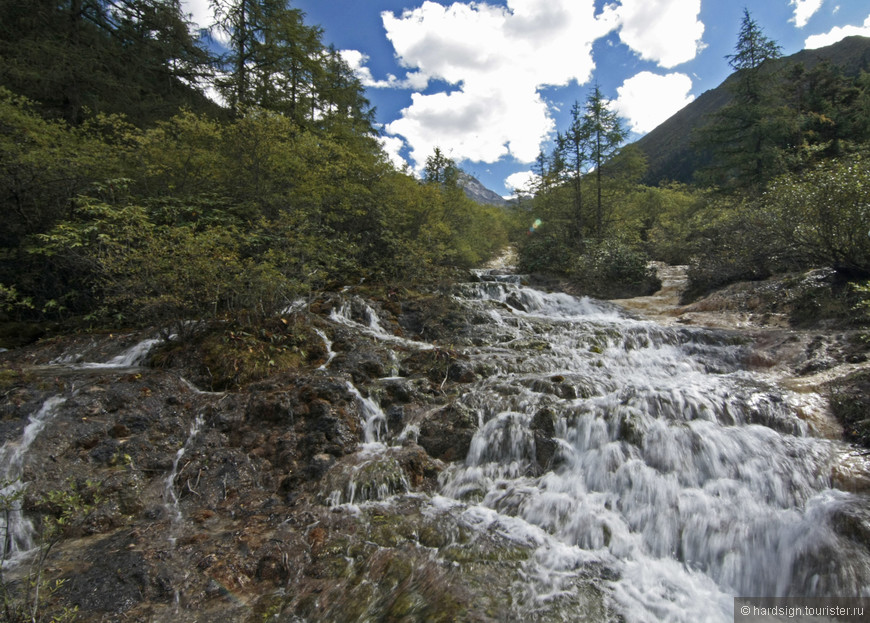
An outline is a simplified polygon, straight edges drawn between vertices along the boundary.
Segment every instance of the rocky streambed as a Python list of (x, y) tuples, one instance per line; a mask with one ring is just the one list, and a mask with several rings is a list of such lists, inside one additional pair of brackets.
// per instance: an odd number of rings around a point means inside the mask
[[(254, 328), (230, 323), (192, 328), (183, 341), (157, 341), (152, 333), (67, 337), (0, 354), (0, 458), (8, 490), (24, 491), (5, 513), (3, 583), (8, 596), (20, 597), (40, 551), (45, 580), (66, 580), (36, 604), (47, 617), (71, 608), (84, 621), (564, 621), (731, 621), (734, 595), (870, 595), (870, 521), (866, 450), (843, 441), (821, 381), (800, 385), (800, 380), (836, 366), (806, 367), (815, 359), (846, 353), (829, 345), (806, 351), (812, 336), (725, 330), (650, 321), (616, 304), (532, 289), (507, 272), (492, 271), (438, 293), (354, 289), (297, 304), (280, 317)], [(860, 367), (860, 348), (848, 353)]]

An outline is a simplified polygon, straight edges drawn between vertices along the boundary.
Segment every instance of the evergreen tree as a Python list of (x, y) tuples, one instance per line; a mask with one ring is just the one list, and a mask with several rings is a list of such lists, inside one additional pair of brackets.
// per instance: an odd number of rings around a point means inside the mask
[(300, 126), (324, 129), (347, 136), (372, 134), (373, 116), (362, 85), (335, 49), (323, 45), (321, 28), (305, 25), (302, 10), (288, 7), (286, 0), (212, 0), (220, 26), (229, 38), (229, 50), (222, 60), (224, 75), (216, 84), (234, 114), (239, 115), (251, 107), (259, 107), (286, 115)]
[(423, 179), (428, 183), (446, 186), (455, 186), (458, 182), (458, 169), (454, 161), (445, 155), (437, 145), (433, 150), (433, 154), (427, 157), (423, 173)]
[(704, 131), (702, 139), (713, 151), (712, 165), (702, 176), (704, 181), (725, 189), (757, 189), (784, 168), (781, 150), (794, 134), (779, 92), (779, 80), (776, 70), (764, 62), (779, 58), (781, 54), (778, 44), (766, 37), (746, 8), (734, 54), (726, 57), (736, 72), (730, 84), (732, 100), (717, 113), (713, 121)]
[(207, 105), (198, 85), (209, 70), (210, 59), (192, 35), (177, 0), (66, 0), (59, 2), (44, 0), (0, 0), (0, 84), (39, 103), (47, 114), (79, 125), (89, 113), (123, 113), (136, 123), (147, 123), (173, 113), (182, 106), (201, 107)]
[(765, 61), (781, 57), (781, 47), (774, 41), (765, 36), (759, 25), (752, 17), (748, 9), (744, 8), (743, 18), (734, 54), (726, 56), (730, 65), (735, 71), (746, 70), (757, 70)]
[(576, 101), (571, 108), (571, 123), (566, 132), (557, 134), (557, 152), (564, 165), (564, 172), (567, 177), (572, 193), (572, 225), (574, 242), (578, 247), (583, 241), (585, 224), (583, 210), (582, 181), (589, 165), (590, 153), (590, 142), (589, 127), (583, 115), (583, 107)]
[(588, 98), (585, 106), (584, 131), (588, 138), (590, 163), (595, 167), (596, 202), (595, 225), (595, 235), (598, 240), (603, 239), (604, 229), (604, 209), (602, 197), (603, 179), (603, 167), (617, 152), (627, 136), (627, 132), (622, 126), (617, 114), (609, 108), (609, 103), (601, 93), (600, 88), (596, 85), (593, 91)]
[(316, 95), (314, 87), (323, 71), (322, 55), (323, 51), (322, 29), (304, 24), (304, 14), (300, 9), (287, 9), (286, 0), (262, 0), (263, 15), (266, 26), (263, 30), (262, 39), (256, 43), (258, 58), (253, 84), (254, 98), (259, 106), (285, 114), (301, 126), (311, 118), (316, 107)]

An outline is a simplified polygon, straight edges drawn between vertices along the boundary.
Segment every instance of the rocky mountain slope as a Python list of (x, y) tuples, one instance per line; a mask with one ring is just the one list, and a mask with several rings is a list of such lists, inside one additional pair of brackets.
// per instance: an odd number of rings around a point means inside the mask
[(509, 202), (493, 191), (487, 188), (478, 180), (474, 177), (464, 172), (460, 172), (459, 182), (465, 193), (469, 198), (479, 203), (500, 206), (506, 205)]

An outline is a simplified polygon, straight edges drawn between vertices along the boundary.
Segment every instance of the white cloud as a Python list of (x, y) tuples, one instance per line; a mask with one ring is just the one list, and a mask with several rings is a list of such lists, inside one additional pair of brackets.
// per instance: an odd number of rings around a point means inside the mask
[(531, 171), (520, 171), (512, 174), (506, 178), (504, 183), (506, 187), (512, 190), (531, 191), (536, 185), (539, 179), (538, 175)]
[(429, 1), (398, 16), (385, 11), (381, 18), (400, 63), (411, 72), (404, 80), (395, 79), (397, 86), (413, 79), (422, 84), (440, 79), (456, 88), (431, 94), (413, 93), (411, 105), (402, 111), (402, 117), (386, 126), (389, 133), (403, 136), (411, 147), (411, 157), (419, 167), (436, 145), (449, 152), (452, 159), (491, 162), (510, 156), (529, 163), (537, 156), (541, 142), (554, 131), (554, 123), (538, 89), (544, 85), (561, 86), (573, 81), (587, 83), (594, 68), (592, 43), (618, 26), (613, 6), (596, 16), (594, 0), (507, 0), (507, 7), (478, 3), (455, 2), (448, 7)]
[(214, 22), (214, 14), (209, 0), (181, 0), (182, 11), (189, 16), (196, 28), (209, 29)]
[(665, 75), (658, 75), (645, 70), (626, 80), (617, 90), (618, 95), (614, 108), (619, 115), (629, 120), (631, 130), (641, 134), (649, 132), (692, 101), (695, 97), (691, 95), (692, 81), (690, 77), (681, 73), (672, 73)]
[(338, 53), (353, 71), (364, 87), (371, 88), (394, 88), (411, 89), (416, 91), (423, 90), (428, 86), (428, 77), (418, 72), (409, 72), (404, 80), (400, 80), (394, 75), (388, 73), (387, 80), (376, 80), (373, 76), (370, 69), (364, 65), (370, 57), (356, 50), (342, 50)]
[(703, 47), (702, 38), (705, 26), (698, 18), (701, 8), (701, 0), (622, 0), (622, 5), (616, 10), (621, 23), (620, 39), (633, 50), (639, 54), (642, 59), (654, 61), (664, 68), (671, 68), (693, 59)]
[(861, 26), (855, 26), (849, 25), (841, 27), (834, 27), (830, 32), (809, 36), (805, 42), (805, 48), (810, 49), (814, 49), (834, 44), (848, 36), (857, 35), (870, 37), (870, 14)]
[[(541, 144), (555, 131), (550, 109), (539, 93), (540, 87), (587, 83), (596, 67), (591, 53), (594, 41), (619, 28), (621, 40), (642, 57), (668, 69), (693, 59), (702, 48), (703, 23), (699, 21), (701, 0), (622, 0), (621, 5), (608, 4), (596, 15), (595, 0), (507, 0), (505, 6), (463, 0), (444, 5), (427, 0), (420, 7), (397, 15), (389, 11), (382, 13), (383, 24), (401, 65), (409, 71), (404, 78), (392, 76), (377, 81), (365, 65), (366, 59), (360, 54), (352, 65), (365, 85), (376, 88), (398, 87), (415, 89), (411, 104), (385, 129), (391, 134), (403, 136), (411, 149), (410, 157), (419, 168), (436, 145), (449, 152), (453, 159), (488, 162), (511, 157), (529, 163), (537, 156)], [(676, 101), (686, 102), (685, 92), (675, 95), (672, 77), (663, 107), (672, 112)], [(419, 93), (435, 79), (450, 86), (437, 93)]]
[(379, 142), (392, 163), (398, 170), (401, 170), (408, 164), (400, 154), (401, 149), (403, 149), (405, 145), (404, 141), (398, 137), (384, 136), (379, 138)]
[(824, 0), (790, 0), (790, 4), (794, 7), (794, 16), (792, 20), (799, 29), (805, 27), (809, 20), (822, 6)]

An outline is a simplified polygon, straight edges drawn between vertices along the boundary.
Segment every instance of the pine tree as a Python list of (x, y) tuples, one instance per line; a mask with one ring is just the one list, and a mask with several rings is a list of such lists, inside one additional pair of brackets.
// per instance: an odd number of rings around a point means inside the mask
[(211, 59), (192, 34), (176, 0), (68, 0), (53, 2), (46, 0), (0, 0), (0, 84), (39, 103), (48, 116), (59, 117), (78, 125), (91, 113), (122, 113), (135, 123), (146, 124), (174, 112), (183, 106), (200, 107), (207, 103), (198, 85), (208, 72)]
[(736, 72), (730, 83), (732, 101), (720, 110), (702, 136), (703, 143), (708, 144), (713, 154), (712, 164), (702, 175), (702, 180), (725, 189), (759, 189), (766, 181), (784, 169), (782, 148), (793, 134), (788, 114), (779, 95), (779, 80), (775, 69), (765, 62), (781, 58), (780, 46), (765, 36), (746, 8), (734, 53), (726, 57)]
[(576, 101), (571, 108), (571, 123), (566, 132), (557, 134), (557, 151), (564, 166), (564, 173), (567, 177), (572, 192), (573, 232), (574, 243), (578, 246), (583, 242), (585, 224), (583, 210), (582, 180), (587, 171), (590, 158), (590, 142), (591, 138), (588, 132), (589, 128), (583, 115), (583, 107)]
[(774, 41), (765, 36), (760, 27), (750, 14), (748, 9), (744, 8), (744, 12), (740, 30), (734, 54), (726, 56), (731, 67), (736, 71), (758, 69), (765, 61), (781, 57), (781, 47)]
[(588, 137), (590, 162), (595, 167), (596, 196), (595, 233), (597, 239), (602, 240), (604, 232), (604, 209), (602, 197), (603, 179), (603, 169), (605, 164), (615, 155), (627, 136), (627, 132), (623, 127), (618, 116), (614, 111), (610, 110), (608, 101), (604, 98), (597, 84), (588, 98), (585, 106), (584, 131)]

